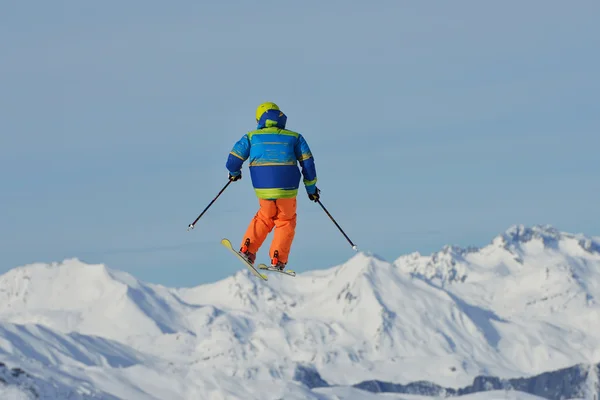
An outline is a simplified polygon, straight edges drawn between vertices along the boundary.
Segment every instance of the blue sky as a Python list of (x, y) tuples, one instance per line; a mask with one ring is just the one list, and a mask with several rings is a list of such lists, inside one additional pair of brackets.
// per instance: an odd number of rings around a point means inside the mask
[[(600, 3), (596, 1), (419, 2), (399, 1), (357, 2), (299, 2), (104, 1), (7, 2), (0, 13), (0, 159), (0, 272), (32, 262), (51, 262), (73, 257), (130, 272), (142, 280), (174, 286), (191, 286), (224, 278), (244, 267), (218, 244), (223, 236), (237, 243), (257, 208), (246, 165), (243, 180), (231, 185), (191, 232), (185, 230), (226, 182), (225, 160), (235, 141), (254, 127), (254, 110), (262, 101), (276, 101), (288, 116), (288, 128), (302, 132), (314, 152), (323, 203), (360, 248), (391, 260), (410, 251), (431, 252), (446, 244), (483, 245), (513, 224), (551, 224), (561, 230), (599, 236), (600, 172), (600, 77)], [(321, 209), (300, 191), (296, 237), (289, 266), (299, 272), (341, 264), (353, 255), (352, 249)], [(267, 261), (267, 246), (258, 253), (259, 261)]]

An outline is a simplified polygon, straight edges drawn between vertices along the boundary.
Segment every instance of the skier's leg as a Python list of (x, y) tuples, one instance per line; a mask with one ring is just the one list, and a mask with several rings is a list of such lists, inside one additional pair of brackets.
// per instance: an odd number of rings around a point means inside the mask
[(277, 207), (275, 201), (269, 200), (259, 199), (259, 203), (260, 207), (258, 211), (252, 219), (242, 240), (242, 247), (243, 247), (247, 239), (251, 240), (248, 248), (248, 252), (256, 254), (269, 233), (275, 225), (273, 220), (277, 213)]
[(286, 199), (280, 199), (276, 200), (277, 210), (277, 215), (275, 219), (275, 229), (273, 241), (270, 248), (270, 255), (272, 259), (276, 250), (278, 253), (278, 260), (283, 263), (287, 263), (292, 244), (295, 234), (296, 222), (297, 218), (296, 209), (297, 203), (295, 198), (288, 198)]

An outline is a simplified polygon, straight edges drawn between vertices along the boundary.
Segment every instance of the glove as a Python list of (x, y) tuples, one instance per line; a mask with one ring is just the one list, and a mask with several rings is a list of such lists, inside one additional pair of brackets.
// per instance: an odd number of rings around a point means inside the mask
[(230, 172), (228, 176), (230, 181), (234, 182), (241, 179), (242, 177), (241, 171), (235, 175), (232, 175)]
[(308, 196), (310, 200), (316, 202), (318, 201), (320, 197), (319, 192), (320, 194), (320, 190), (319, 189), (315, 187), (315, 191), (312, 193), (308, 193)]

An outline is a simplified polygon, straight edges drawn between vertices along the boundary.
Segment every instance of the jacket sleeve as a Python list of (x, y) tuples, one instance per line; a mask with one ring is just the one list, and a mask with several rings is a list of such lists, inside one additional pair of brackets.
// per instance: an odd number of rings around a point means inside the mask
[(248, 159), (250, 152), (250, 143), (248, 135), (244, 135), (234, 146), (229, 155), (226, 163), (226, 167), (232, 176), (238, 176), (241, 172), (242, 166), (244, 162)]
[(314, 159), (308, 144), (302, 135), (299, 135), (295, 147), (295, 155), (300, 164), (303, 177), (303, 182), (306, 188), (307, 193), (311, 194), (315, 193), (316, 189), (317, 177)]

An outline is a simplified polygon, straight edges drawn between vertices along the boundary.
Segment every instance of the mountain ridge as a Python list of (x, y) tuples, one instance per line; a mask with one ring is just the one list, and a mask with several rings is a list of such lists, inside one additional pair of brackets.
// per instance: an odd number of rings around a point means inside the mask
[[(245, 268), (223, 280), (190, 288), (171, 288), (142, 282), (131, 275), (99, 265), (89, 265), (73, 258), (61, 263), (20, 266), (0, 276), (0, 323), (9, 328), (0, 328), (0, 356), (23, 357), (52, 365), (58, 375), (77, 382), (80, 372), (100, 368), (93, 379), (98, 391), (143, 398), (151, 392), (144, 377), (155, 376), (155, 382), (174, 382), (175, 389), (160, 386), (163, 394), (177, 398), (218, 391), (219, 381), (235, 392), (242, 382), (260, 394), (260, 382), (276, 382), (284, 392), (294, 380), (306, 380), (309, 386), (298, 393), (299, 398), (321, 385), (349, 387), (369, 380), (402, 384), (424, 380), (441, 387), (457, 388), (469, 386), (477, 376), (494, 376), (503, 379), (540, 374), (548, 371), (600, 360), (600, 336), (593, 328), (599, 322), (600, 258), (596, 238), (560, 232), (548, 226), (529, 228), (515, 225), (480, 249), (447, 246), (429, 256), (404, 255), (391, 262), (368, 252), (359, 252), (339, 266), (300, 273), (294, 278), (272, 275), (267, 283), (256, 279)], [(132, 364), (90, 363), (80, 353), (59, 351), (51, 357), (20, 351), (28, 346), (52, 349), (51, 340), (68, 347), (86, 342), (109, 354), (131, 354)], [(19, 332), (22, 342), (1, 340), (12, 331)], [(118, 384), (114, 378), (118, 372), (126, 374)], [(44, 332), (38, 339), (27, 332)]]

